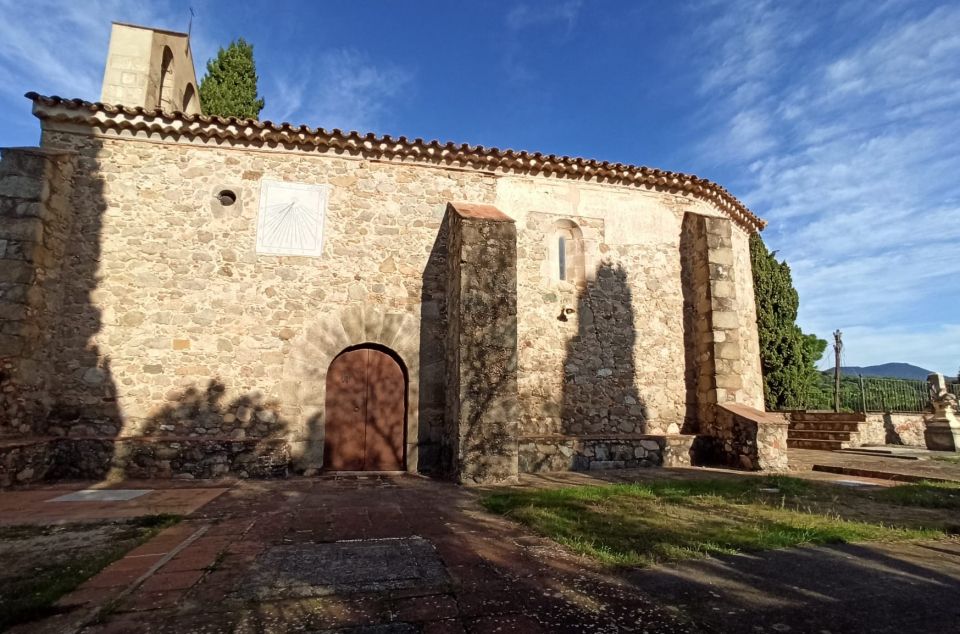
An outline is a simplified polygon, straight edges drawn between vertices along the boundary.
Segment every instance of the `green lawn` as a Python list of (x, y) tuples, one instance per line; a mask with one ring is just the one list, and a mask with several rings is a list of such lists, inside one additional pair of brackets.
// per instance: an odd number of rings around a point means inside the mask
[(894, 487), (877, 492), (875, 497), (881, 500), (898, 505), (943, 509), (955, 509), (960, 510), (960, 483), (922, 482)]
[(150, 538), (164, 528), (178, 522), (180, 517), (168, 515), (154, 515), (119, 523), (83, 524), (77, 525), (0, 527), (0, 632), (16, 624), (43, 618), (55, 612), (55, 602), (111, 563)]
[(611, 565), (640, 566), (718, 554), (726, 554), (810, 544), (874, 541), (892, 541), (943, 537), (948, 529), (942, 522), (919, 520), (897, 523), (903, 504), (914, 504), (931, 508), (947, 508), (958, 492), (951, 488), (926, 487), (915, 492), (860, 491), (784, 477), (744, 478), (726, 480), (663, 481), (536, 490), (506, 488), (486, 494), (481, 500), (486, 509), (513, 519), (575, 551)]

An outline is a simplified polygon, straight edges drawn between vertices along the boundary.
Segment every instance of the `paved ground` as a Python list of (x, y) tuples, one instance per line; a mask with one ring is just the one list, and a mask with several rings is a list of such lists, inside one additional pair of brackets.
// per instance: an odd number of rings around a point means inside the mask
[[(960, 542), (807, 548), (700, 561), (613, 576), (504, 520), (480, 511), (473, 491), (417, 477), (369, 478), (246, 481), (219, 486), (169, 483), (153, 500), (177, 497), (183, 505), (202, 504), (185, 520), (128, 554), (61, 601), (64, 613), (46, 622), (15, 630), (33, 632), (332, 632), (356, 634), (459, 632), (899, 632), (952, 631), (960, 620)], [(116, 502), (45, 502), (68, 491), (65, 487), (18, 492), (35, 496), (34, 505), (88, 505), (88, 514), (106, 514), (96, 507), (114, 505), (113, 513), (130, 513), (130, 505), (149, 506), (147, 496)], [(754, 476), (704, 470), (645, 470), (602, 474), (609, 479)], [(589, 474), (558, 474), (527, 478), (527, 486), (560, 486), (597, 481)], [(19, 493), (1, 493), (0, 507), (17, 512), (8, 497)], [(123, 489), (147, 488), (144, 483), (123, 483)]]
[[(952, 462), (933, 460), (932, 455), (950, 456), (956, 454), (915, 449), (889, 447), (887, 448), (864, 448), (861, 453), (830, 451), (790, 449), (788, 455), (792, 474), (807, 478), (817, 466), (852, 476), (885, 477), (907, 481), (926, 479), (960, 482), (960, 462)], [(889, 456), (878, 451), (891, 451)]]
[[(109, 490), (99, 485), (87, 486), (75, 483), (39, 486), (12, 491), (0, 492), (0, 525), (45, 525), (123, 519), (160, 514), (189, 515), (227, 490), (231, 483), (208, 486), (185, 485), (170, 481), (156, 482), (131, 481), (122, 483), (122, 489), (145, 492), (132, 499), (120, 502), (98, 500), (95, 495), (88, 495), (98, 489)], [(110, 489), (116, 489), (119, 485), (111, 485)], [(57, 498), (72, 498), (63, 501)]]
[[(296, 480), (240, 483), (177, 526), (121, 559), (61, 602), (69, 612), (31, 631), (69, 632), (81, 616), (90, 623), (82, 632), (283, 632), (288, 631), (372, 633), (413, 632), (695, 632), (671, 611), (616, 577), (609, 576), (506, 521), (479, 511), (473, 493), (453, 485), (412, 477), (388, 479)], [(98, 619), (92, 611), (106, 601), (115, 605)], [(137, 589), (123, 594), (139, 581)]]
[(840, 545), (828, 547), (806, 547), (688, 562), (674, 567), (661, 567), (629, 573), (629, 580), (645, 592), (694, 617), (704, 632), (798, 632), (824, 634), (854, 633), (893, 634), (957, 631), (960, 615), (960, 541), (915, 544), (879, 545)]

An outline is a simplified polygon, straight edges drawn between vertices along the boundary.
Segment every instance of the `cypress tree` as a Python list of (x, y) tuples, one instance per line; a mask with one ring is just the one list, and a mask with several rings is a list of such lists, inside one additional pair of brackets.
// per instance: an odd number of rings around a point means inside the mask
[(773, 410), (804, 405), (806, 394), (816, 385), (819, 373), (815, 365), (827, 347), (827, 342), (811, 334), (804, 334), (796, 322), (799, 305), (799, 295), (793, 286), (790, 269), (786, 262), (776, 260), (776, 253), (768, 250), (758, 233), (750, 236), (750, 251), (753, 274), (766, 408)]
[(221, 47), (216, 57), (208, 61), (206, 75), (201, 82), (199, 89), (202, 111), (208, 115), (231, 116), (257, 119), (264, 105), (264, 100), (257, 95), (257, 85), (258, 79), (253, 54), (253, 46), (240, 37), (225, 49)]

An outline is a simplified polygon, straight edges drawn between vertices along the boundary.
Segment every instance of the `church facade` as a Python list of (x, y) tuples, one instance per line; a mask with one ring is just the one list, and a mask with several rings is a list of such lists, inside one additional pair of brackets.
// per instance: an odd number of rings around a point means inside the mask
[(40, 147), (5, 149), (0, 167), (0, 288), (1, 431), (4, 485), (45, 477), (200, 477), (330, 471), (411, 471), (452, 476), (464, 482), (498, 482), (528, 471), (690, 464), (699, 451), (725, 463), (750, 468), (781, 468), (785, 462), (785, 423), (765, 417), (748, 240), (764, 223), (722, 187), (696, 176), (593, 160), (209, 116), (196, 112), (192, 60), (185, 79), (164, 81), (163, 52), (145, 63), (168, 89), (166, 102), (155, 91), (123, 106), (28, 94), (43, 131)]

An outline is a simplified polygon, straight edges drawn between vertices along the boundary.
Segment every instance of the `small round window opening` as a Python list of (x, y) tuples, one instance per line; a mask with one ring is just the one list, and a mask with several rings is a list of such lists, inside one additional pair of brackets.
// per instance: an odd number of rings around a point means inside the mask
[(235, 193), (231, 190), (222, 190), (217, 194), (217, 198), (219, 202), (222, 206), (227, 207), (233, 205), (236, 201), (237, 197)]

